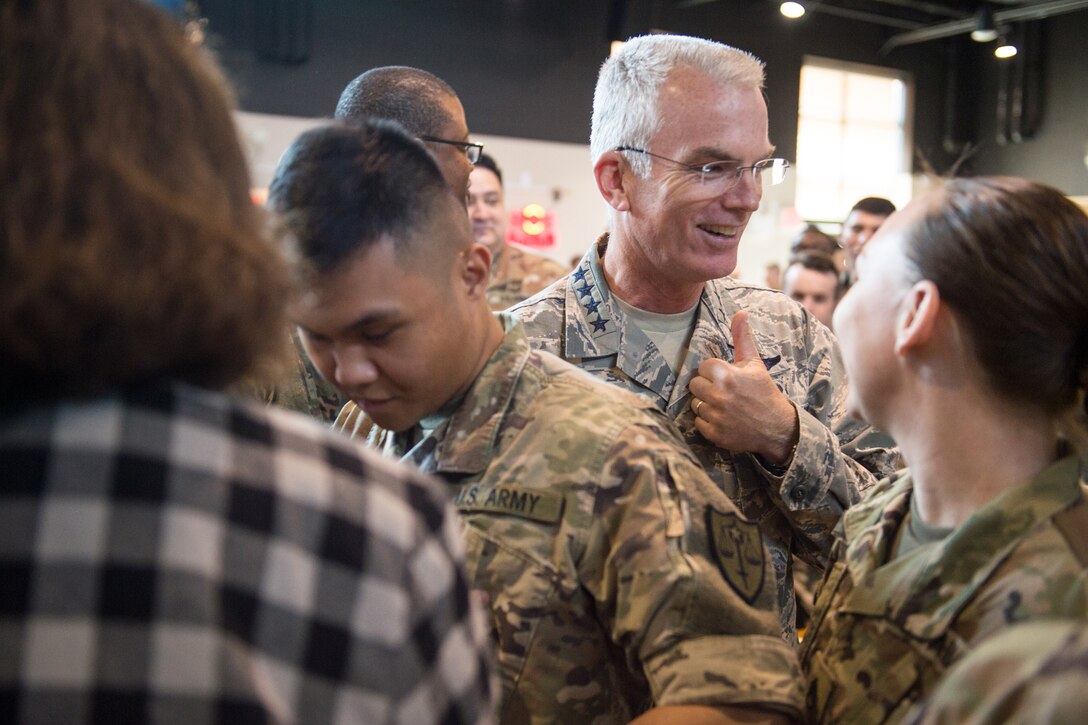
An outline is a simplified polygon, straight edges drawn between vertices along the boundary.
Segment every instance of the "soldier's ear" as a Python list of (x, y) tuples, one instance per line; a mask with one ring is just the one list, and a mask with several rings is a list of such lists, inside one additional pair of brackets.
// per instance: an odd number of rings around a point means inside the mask
[(472, 243), (459, 253), (457, 268), (458, 280), (470, 298), (486, 297), (487, 288), (490, 280), (491, 256), (490, 250), (484, 244)]
[(612, 208), (618, 211), (628, 211), (630, 207), (627, 185), (631, 178), (631, 170), (621, 153), (614, 151), (607, 151), (598, 158), (594, 166), (594, 173), (596, 182), (601, 195)]
[(895, 336), (895, 353), (902, 355), (929, 342), (934, 335), (942, 305), (939, 291), (935, 283), (929, 280), (921, 280), (913, 285), (903, 299), (897, 314)]

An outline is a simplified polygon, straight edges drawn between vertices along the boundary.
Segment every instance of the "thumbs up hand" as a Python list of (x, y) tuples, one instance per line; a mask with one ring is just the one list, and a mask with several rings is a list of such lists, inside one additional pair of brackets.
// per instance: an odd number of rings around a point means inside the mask
[(736, 313), (731, 324), (734, 347), (733, 363), (718, 359), (710, 359), (703, 362), (688, 386), (692, 395), (691, 406), (696, 415), (695, 426), (704, 437), (719, 447), (735, 452), (756, 453), (772, 464), (787, 464), (799, 437), (799, 424), (795, 407), (773, 382), (761, 358), (748, 322), (748, 313), (742, 310)]

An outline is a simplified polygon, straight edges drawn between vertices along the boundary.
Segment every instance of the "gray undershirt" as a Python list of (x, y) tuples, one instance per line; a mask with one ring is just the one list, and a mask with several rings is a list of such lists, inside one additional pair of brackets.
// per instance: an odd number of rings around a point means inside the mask
[(924, 545), (940, 541), (952, 533), (955, 527), (939, 527), (926, 524), (918, 514), (916, 506), (916, 496), (912, 495), (910, 510), (899, 527), (893, 558), (899, 558)]
[(615, 296), (614, 299), (626, 316), (636, 324), (656, 346), (674, 373), (680, 370), (687, 353), (698, 309), (698, 302), (689, 309), (678, 313), (654, 313), (631, 306)]

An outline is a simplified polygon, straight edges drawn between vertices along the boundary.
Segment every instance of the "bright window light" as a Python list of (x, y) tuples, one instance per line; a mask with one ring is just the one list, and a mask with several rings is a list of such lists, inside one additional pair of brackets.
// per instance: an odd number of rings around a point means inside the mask
[(863, 197), (880, 196), (888, 198), (899, 206), (910, 200), (912, 183), (910, 171), (911, 147), (909, 116), (911, 81), (909, 75), (888, 69), (806, 56), (801, 73), (796, 169), (796, 209), (802, 219), (841, 221), (854, 203)]

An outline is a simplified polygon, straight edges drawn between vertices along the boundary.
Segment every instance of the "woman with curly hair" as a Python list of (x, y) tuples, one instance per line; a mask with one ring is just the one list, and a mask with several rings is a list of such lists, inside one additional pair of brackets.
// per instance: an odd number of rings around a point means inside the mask
[(478, 722), (490, 718), (486, 637), (462, 574), (461, 545), (448, 502), (432, 480), (383, 462), (303, 417), (235, 399), (222, 391), (282, 347), (290, 276), (284, 259), (264, 237), (262, 214), (249, 198), (247, 168), (233, 125), (229, 95), (217, 70), (162, 12), (136, 0), (0, 0), (0, 651), (0, 721), (7, 723), (173, 723)]

